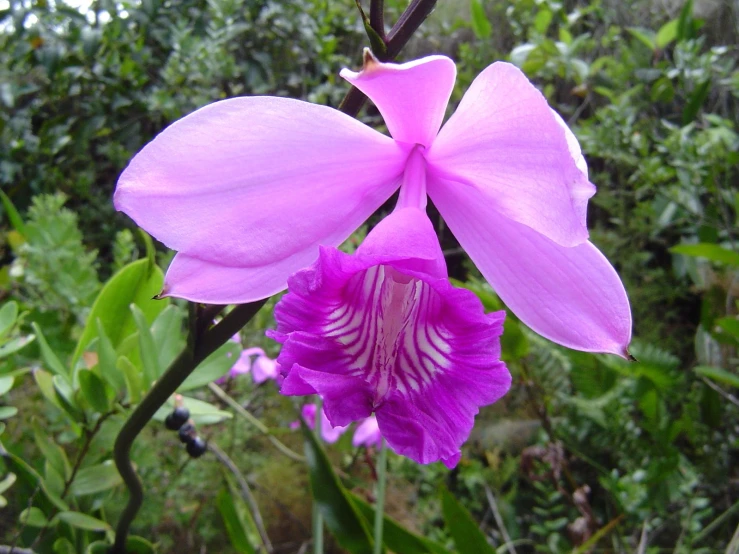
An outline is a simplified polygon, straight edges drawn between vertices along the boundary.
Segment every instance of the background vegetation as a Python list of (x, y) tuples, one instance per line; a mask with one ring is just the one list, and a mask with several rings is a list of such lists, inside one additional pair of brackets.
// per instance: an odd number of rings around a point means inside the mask
[[(502, 402), (483, 411), (459, 467), (450, 473), (440, 465), (420, 466), (392, 455), (387, 510), (403, 526), (390, 549), (397, 552), (485, 552), (474, 531), (478, 527), (496, 552), (739, 552), (739, 316), (739, 134), (738, 8), (728, 0), (682, 4), (664, 0), (470, 0), (442, 0), (400, 59), (445, 52), (458, 62), (459, 77), (452, 104), (457, 103), (475, 75), (495, 59), (507, 59), (522, 67), (579, 136), (598, 192), (590, 204), (589, 223), (594, 241), (616, 266), (629, 291), (635, 323), (634, 362), (568, 351), (539, 338), (508, 315), (503, 354), (514, 376), (514, 389)], [(85, 13), (56, 0), (11, 0), (0, 4), (0, 183), (3, 205), (0, 223), (0, 543), (47, 553), (103, 552), (126, 496), (111, 460), (112, 442), (128, 413), (184, 344), (185, 304), (153, 300), (170, 254), (155, 247), (111, 206), (116, 177), (134, 153), (168, 123), (215, 99), (244, 94), (276, 94), (336, 106), (348, 88), (337, 76), (341, 66), (359, 66), (365, 31), (350, 0), (187, 0), (95, 1)], [(243, 346), (261, 346), (274, 357), (277, 348), (262, 335), (272, 324), (271, 301), (234, 342), (216, 352), (182, 389), (201, 433), (222, 452), (191, 461), (174, 434), (153, 422), (132, 453), (147, 491), (145, 508), (135, 523), (132, 552), (254, 552), (259, 541), (259, 511), (275, 552), (304, 552), (310, 540), (310, 477), (327, 479), (325, 487), (361, 510), (361, 499), (372, 500), (374, 469), (370, 452), (352, 447), (349, 433), (327, 449), (334, 475), (318, 444), (307, 441), (319, 461), (308, 467), (274, 447), (276, 441), (302, 454), (302, 434), (288, 429), (298, 412), (270, 381), (257, 387), (247, 376), (225, 382), (219, 392), (210, 383), (227, 372)], [(502, 306), (438, 220), (451, 272), (492, 310)], [(331, 528), (335, 551), (356, 551), (342, 529)], [(388, 1), (387, 20), (392, 22), (406, 5)], [(371, 105), (361, 115), (368, 124), (382, 124)], [(260, 510), (256, 512), (242, 485), (251, 487)]]

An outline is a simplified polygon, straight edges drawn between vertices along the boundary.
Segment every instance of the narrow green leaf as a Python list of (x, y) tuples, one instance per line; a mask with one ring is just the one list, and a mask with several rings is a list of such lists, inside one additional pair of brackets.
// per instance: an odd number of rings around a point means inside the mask
[(495, 554), (495, 551), (489, 543), (470, 514), (445, 487), (441, 489), (442, 511), (445, 523), (451, 534), (459, 554)]
[(10, 375), (0, 376), (0, 396), (5, 394), (12, 389), (14, 382), (14, 377)]
[(492, 34), (492, 26), (485, 12), (485, 10), (481, 0), (470, 0), (471, 19), (472, 29), (475, 35), (479, 39), (488, 39)]
[(14, 406), (0, 406), (0, 420), (4, 420), (13, 417), (18, 414), (18, 409)]
[(687, 0), (683, 5), (677, 21), (677, 38), (681, 41), (689, 40), (695, 38), (695, 33), (696, 29), (692, 14), (693, 14), (693, 0)]
[(32, 425), (34, 436), (34, 440), (40, 451), (44, 459), (51, 464), (54, 469), (65, 479), (71, 475), (71, 466), (65, 452), (40, 426), (37, 420), (34, 419)]
[(163, 273), (157, 266), (151, 265), (146, 258), (127, 265), (114, 275), (104, 286), (95, 301), (74, 353), (72, 366), (74, 366), (86, 347), (97, 335), (98, 319), (115, 349), (122, 341), (137, 330), (129, 307), (132, 303), (138, 306), (146, 317), (147, 322), (151, 323), (168, 304), (167, 300), (156, 300), (152, 298), (161, 291), (163, 280)]
[(232, 341), (228, 341), (202, 362), (180, 387), (177, 391), (188, 391), (208, 384), (224, 376), (236, 362), (241, 354), (242, 348), (240, 344)]
[(232, 546), (240, 554), (255, 554), (256, 550), (248, 538), (246, 525), (242, 518), (242, 514), (237, 510), (232, 496), (225, 488), (216, 496), (216, 505), (222, 518)]
[(151, 333), (157, 348), (159, 359), (159, 366), (163, 368), (167, 368), (185, 346), (185, 338), (183, 326), (183, 320), (185, 315), (182, 309), (175, 305), (169, 304), (157, 317), (151, 327)]
[(109, 461), (103, 463), (85, 468), (79, 471), (70, 488), (71, 493), (75, 496), (82, 496), (97, 493), (111, 489), (122, 484), (123, 482), (113, 462)]
[(655, 42), (656, 47), (662, 50), (677, 38), (678, 26), (678, 20), (674, 19), (661, 26), (656, 35)]
[(715, 321), (716, 325), (728, 334), (734, 337), (739, 339), (739, 319), (732, 317), (725, 317)]
[(353, 554), (371, 554), (373, 550), (373, 542), (365, 520), (359, 514), (333, 470), (325, 453), (310, 429), (302, 425), (304, 437), (305, 453), (309, 469), (312, 495), (319, 508), (327, 527), (340, 545)]
[(40, 369), (33, 370), (34, 379), (42, 395), (53, 405), (62, 411), (66, 411), (59, 396), (54, 387), (53, 382), (53, 377), (50, 373)]
[(0, 482), (0, 495), (6, 491), (14, 484), (17, 479), (16, 475), (13, 473), (8, 473)]
[(33, 489), (38, 487), (44, 494), (38, 499), (42, 509), (46, 512), (50, 512), (55, 508), (58, 510), (68, 510), (67, 504), (60, 498), (50, 490), (45, 481), (29, 464), (19, 457), (6, 450), (0, 441), (0, 457), (2, 457), (7, 467), (17, 475), (18, 479), (22, 481)]
[(143, 378), (139, 369), (125, 356), (120, 356), (117, 361), (116, 367), (123, 373), (130, 403), (137, 404), (141, 399), (143, 388)]
[[(190, 412), (191, 417), (196, 424), (204, 425), (217, 423), (233, 417), (232, 413), (224, 411), (213, 405), (187, 396), (182, 396), (182, 405), (187, 408)], [(165, 405), (156, 412), (154, 419), (162, 422), (175, 406), (171, 398)]]
[(38, 339), (39, 348), (42, 358), (45, 363), (48, 370), (53, 374), (68, 377), (70, 376), (66, 368), (59, 359), (49, 345), (45, 338), (41, 329), (36, 322), (32, 322), (32, 326)]
[(22, 218), (9, 197), (0, 189), (0, 200), (4, 207), (6, 215), (10, 223), (17, 232), (26, 240), (28, 236), (28, 233)]
[(553, 18), (553, 13), (549, 10), (545, 8), (539, 11), (535, 17), (534, 22), (534, 27), (540, 34), (545, 35), (550, 25)]
[(0, 360), (20, 350), (29, 344), (35, 339), (34, 335), (30, 335), (26, 336), (18, 337), (8, 342), (0, 347)]
[(108, 523), (83, 513), (70, 511), (65, 511), (58, 514), (53, 518), (64, 522), (76, 528), (91, 531), (111, 531), (112, 529)]
[(98, 356), (98, 369), (101, 377), (112, 386), (115, 391), (117, 396), (123, 393), (126, 388), (126, 382), (125, 377), (121, 371), (117, 368), (117, 355), (115, 350), (99, 318), (96, 320), (97, 328), (97, 339), (96, 348)]
[(673, 247), (669, 250), (674, 253), (706, 259), (710, 261), (729, 265), (735, 267), (739, 267), (739, 253), (716, 244), (706, 243), (698, 243), (696, 244), (681, 244)]
[(139, 349), (143, 366), (144, 387), (148, 390), (154, 381), (160, 377), (162, 370), (159, 364), (158, 351), (145, 316), (139, 307), (131, 304), (130, 309), (132, 313), (135, 324), (138, 330)]
[(631, 27), (626, 29), (632, 36), (641, 42), (651, 50), (655, 50), (656, 46), (656, 40), (655, 33), (649, 29), (642, 28), (638, 27)]
[[(383, 543), (390, 551), (405, 554), (452, 554), (442, 546), (419, 535), (415, 534), (403, 527), (395, 520), (385, 514), (383, 526)], [(367, 523), (374, 522), (374, 515), (375, 511), (374, 507), (349, 490), (347, 493), (353, 503)]]
[(71, 542), (70, 540), (64, 537), (61, 537), (56, 540), (53, 545), (53, 550), (55, 554), (77, 554), (75, 546)]
[(112, 405), (113, 393), (101, 378), (91, 370), (84, 369), (78, 372), (79, 384), (83, 397), (94, 410), (101, 414), (110, 411)]
[(75, 392), (65, 377), (61, 375), (53, 375), (52, 380), (53, 386), (57, 393), (60, 402), (65, 411), (71, 416), (73, 420), (78, 421), (82, 420), (84, 415), (81, 409), (78, 405), (75, 398)]
[(15, 324), (18, 314), (18, 307), (16, 301), (9, 301), (0, 308), (0, 339), (9, 332)]
[(700, 109), (703, 105), (710, 91), (711, 81), (709, 79), (698, 85), (690, 96), (686, 105), (683, 111), (682, 120), (683, 125), (687, 125), (694, 121)]
[(42, 528), (47, 526), (49, 522), (42, 510), (36, 507), (30, 507), (25, 509), (20, 513), (19, 518), (20, 523), (31, 527)]
[(721, 368), (709, 366), (698, 366), (693, 369), (697, 374), (706, 377), (722, 384), (739, 388), (739, 376)]

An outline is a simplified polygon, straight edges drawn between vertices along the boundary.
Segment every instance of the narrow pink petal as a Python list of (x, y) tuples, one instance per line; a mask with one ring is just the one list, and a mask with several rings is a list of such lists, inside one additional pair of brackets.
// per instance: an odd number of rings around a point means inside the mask
[(456, 68), (453, 61), (443, 56), (431, 56), (403, 64), (385, 63), (377, 61), (366, 49), (363, 69), (359, 72), (353, 72), (347, 69), (341, 70), (341, 76), (365, 93), (377, 107), (384, 119), (392, 136), (395, 140), (411, 144), (419, 144), (429, 147), (438, 132), (444, 117), (447, 104), (453, 88), (456, 76)]
[(258, 356), (252, 365), (252, 376), (255, 383), (260, 384), (270, 379), (277, 379), (278, 375), (278, 367), (276, 361), (263, 354)]
[[(334, 109), (289, 99), (268, 97), (251, 97), (226, 100), (211, 104), (172, 124), (136, 155), (120, 177), (115, 194), (115, 205), (161, 242), (191, 258), (221, 266), (226, 284), (214, 283), (202, 289), (168, 279), (171, 295), (179, 288), (200, 301), (221, 302), (226, 295), (230, 301), (244, 302), (271, 294), (284, 288), (287, 276), (316, 258), (319, 244), (339, 245), (393, 193), (403, 170), (406, 153), (397, 143)], [(232, 286), (237, 270), (249, 270), (241, 273), (243, 294)], [(186, 279), (191, 285), (195, 275)], [(272, 267), (284, 263), (278, 270)]]
[(456, 111), (442, 129), (427, 154), (430, 175), (464, 186), (475, 186), (483, 193), (479, 200), (493, 208), (498, 213), (538, 231), (564, 247), (583, 243), (588, 237), (585, 218), (587, 201), (596, 190), (581, 170), (570, 146), (566, 131), (541, 94), (515, 66), (499, 62), (488, 67), (473, 82)]
[(485, 196), (475, 189), (452, 183), (429, 182), (429, 193), (449, 227), (471, 258), (505, 303), (522, 321), (542, 336), (567, 347), (590, 352), (608, 352), (626, 357), (631, 335), (631, 315), (627, 295), (617, 274), (606, 258), (589, 241), (574, 247), (562, 247), (528, 227), (501, 216), (485, 201)]

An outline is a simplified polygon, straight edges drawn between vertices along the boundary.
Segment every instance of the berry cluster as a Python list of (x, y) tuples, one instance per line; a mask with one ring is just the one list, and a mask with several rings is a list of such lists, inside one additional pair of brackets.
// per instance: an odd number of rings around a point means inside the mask
[[(190, 413), (188, 409), (178, 404), (173, 411), (166, 417), (165, 422), (166, 428), (173, 431), (178, 431), (178, 435), (181, 442), (185, 444), (187, 453), (193, 458), (197, 458), (203, 455), (207, 450), (207, 442), (197, 435), (195, 426), (190, 417)], [(181, 400), (177, 398), (176, 403)]]

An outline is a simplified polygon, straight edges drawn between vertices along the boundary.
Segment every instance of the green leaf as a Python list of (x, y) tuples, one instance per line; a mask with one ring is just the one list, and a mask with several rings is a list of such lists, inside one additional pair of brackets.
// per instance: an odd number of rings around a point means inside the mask
[(15, 324), (18, 314), (18, 307), (16, 301), (9, 301), (0, 308), (0, 339), (9, 332)]
[(726, 264), (735, 267), (739, 267), (739, 253), (716, 244), (704, 243), (698, 243), (696, 244), (681, 244), (673, 247), (669, 250), (674, 253), (685, 255), (693, 257), (703, 258), (713, 262)]
[(20, 513), (19, 518), (20, 523), (31, 527), (42, 528), (47, 526), (49, 522), (42, 510), (36, 507), (30, 507), (25, 509)]
[(125, 356), (120, 356), (117, 361), (116, 365), (123, 375), (125, 380), (128, 393), (128, 398), (131, 404), (137, 404), (142, 397), (143, 385), (142, 381), (143, 379), (140, 370)]
[[(390, 551), (405, 554), (452, 554), (442, 546), (419, 535), (413, 533), (385, 514), (383, 520), (383, 543)], [(350, 491), (347, 494), (368, 525), (374, 521), (374, 517), (375, 511), (374, 507)]]
[(0, 406), (0, 420), (5, 420), (17, 415), (18, 411), (17, 407), (11, 406)]
[(138, 330), (138, 335), (139, 349), (143, 366), (143, 371), (144, 385), (147, 391), (154, 381), (160, 377), (162, 373), (162, 369), (159, 365), (159, 361), (157, 347), (152, 336), (149, 325), (143, 312), (135, 305), (131, 305), (130, 309), (132, 313), (135, 324)]
[(185, 391), (194, 389), (205, 385), (218, 379), (228, 373), (240, 356), (242, 349), (241, 345), (233, 341), (228, 341), (202, 362), (184, 382), (177, 391)]
[(459, 554), (495, 554), (495, 551), (487, 541), (485, 536), (480, 530), (477, 524), (469, 513), (446, 488), (441, 488), (442, 511), (444, 520), (453, 539), (457, 550)]
[(18, 337), (8, 342), (1, 347), (0, 348), (0, 359), (4, 358), (20, 350), (26, 346), (35, 339), (34, 335), (29, 335), (22, 337)]
[(697, 374), (706, 377), (722, 384), (739, 388), (739, 376), (721, 368), (709, 366), (697, 366), (694, 370)]
[(97, 339), (96, 348), (98, 356), (98, 369), (101, 377), (112, 386), (116, 393), (116, 396), (126, 390), (126, 380), (124, 374), (117, 368), (117, 355), (115, 350), (103, 327), (99, 317), (96, 321), (97, 325)]
[(216, 497), (216, 505), (222, 518), (232, 546), (240, 554), (256, 554), (256, 550), (248, 538), (246, 523), (243, 518), (243, 511), (237, 509), (235, 505), (235, 498), (229, 493), (227, 489), (223, 489)]
[(14, 472), (18, 478), (34, 489), (38, 487), (44, 494), (39, 498), (39, 502), (43, 504), (41, 507), (45, 512), (50, 512), (55, 508), (59, 510), (67, 510), (68, 506), (65, 502), (50, 490), (46, 483), (36, 471), (27, 463), (19, 457), (5, 449), (0, 441), (0, 454), (8, 468)]
[(111, 489), (123, 483), (121, 477), (112, 461), (107, 461), (103, 463), (88, 467), (79, 471), (70, 488), (71, 493), (75, 496), (82, 496), (97, 493)]
[(302, 428), (304, 436), (305, 454), (309, 470), (312, 495), (319, 509), (328, 528), (341, 546), (353, 554), (371, 554), (373, 550), (373, 543), (365, 520), (360, 515), (334, 472), (326, 455), (312, 431), (302, 424)]
[(686, 105), (683, 111), (682, 120), (683, 125), (687, 125), (694, 121), (700, 109), (703, 105), (710, 91), (711, 81), (709, 79), (698, 85), (690, 96)]
[(534, 27), (540, 34), (545, 35), (551, 23), (553, 18), (553, 14), (550, 10), (546, 9), (542, 9), (536, 15), (533, 23)]
[(482, 4), (481, 0), (470, 0), (471, 19), (472, 29), (475, 35), (479, 39), (488, 39), (492, 34), (492, 26), (485, 12), (484, 6)]
[(651, 50), (656, 50), (656, 39), (655, 34), (652, 30), (638, 27), (631, 27), (626, 29), (632, 36), (641, 42)]
[[(196, 424), (204, 425), (218, 423), (226, 419), (230, 419), (234, 416), (229, 412), (224, 411), (213, 405), (190, 397), (183, 396), (182, 399), (183, 406), (187, 408), (190, 412), (191, 417)], [(165, 405), (158, 410), (153, 418), (159, 421), (163, 421), (166, 417), (174, 408), (174, 401), (170, 398)]]
[(54, 519), (57, 519), (66, 523), (73, 527), (88, 531), (112, 531), (111, 527), (108, 523), (83, 513), (70, 511), (64, 511), (56, 515)]
[(37, 420), (34, 419), (32, 425), (34, 436), (34, 440), (40, 451), (44, 459), (51, 464), (54, 469), (65, 479), (71, 475), (71, 466), (65, 452), (40, 426)]
[(185, 346), (185, 338), (182, 324), (184, 317), (183, 310), (176, 306), (171, 304), (164, 309), (158, 316), (151, 327), (151, 333), (157, 348), (159, 359), (159, 366), (162, 368), (167, 368)]
[(34, 379), (42, 395), (53, 405), (62, 411), (66, 411), (64, 406), (53, 384), (53, 377), (50, 373), (40, 369), (35, 369), (33, 372)]
[(13, 473), (8, 473), (0, 482), (0, 495), (6, 491), (14, 484), (17, 479), (16, 475)]
[(728, 334), (736, 338), (739, 338), (739, 319), (732, 317), (725, 317), (715, 321), (716, 325)]
[(76, 549), (72, 542), (68, 538), (62, 537), (56, 540), (53, 545), (53, 550), (55, 554), (77, 554)]
[(45, 363), (48, 370), (53, 374), (68, 377), (70, 376), (66, 368), (59, 359), (49, 345), (41, 329), (35, 321), (31, 324), (38, 339), (39, 348), (42, 358)]
[(668, 22), (661, 26), (656, 35), (655, 43), (656, 47), (662, 50), (677, 38), (678, 26), (678, 20), (676, 19)]
[(75, 399), (75, 392), (65, 377), (61, 375), (53, 375), (52, 380), (53, 386), (56, 392), (60, 402), (65, 411), (76, 421), (80, 421), (84, 419), (84, 415), (77, 403)]
[(83, 397), (94, 410), (101, 414), (110, 411), (112, 404), (113, 396), (112, 392), (101, 378), (91, 370), (84, 369), (78, 372), (79, 384)]
[(155, 265), (151, 265), (146, 258), (131, 263), (124, 267), (107, 282), (94, 302), (86, 324), (73, 355), (73, 367), (87, 346), (97, 335), (98, 319), (115, 349), (122, 340), (136, 331), (136, 326), (129, 307), (132, 303), (138, 306), (144, 314), (147, 322), (152, 322), (156, 317), (168, 304), (167, 300), (156, 300), (152, 298), (161, 291), (163, 280), (163, 272)]
[(4, 376), (0, 376), (0, 396), (5, 394), (12, 389), (14, 382), (14, 377), (9, 375)]
[(680, 41), (695, 39), (696, 30), (695, 23), (692, 16), (693, 10), (693, 0), (687, 0), (683, 5), (677, 21), (677, 36)]
[(26, 240), (28, 236), (28, 233), (22, 218), (10, 199), (1, 189), (0, 192), (0, 200), (4, 207), (8, 220), (15, 230)]

